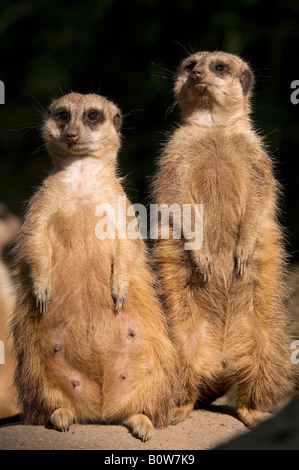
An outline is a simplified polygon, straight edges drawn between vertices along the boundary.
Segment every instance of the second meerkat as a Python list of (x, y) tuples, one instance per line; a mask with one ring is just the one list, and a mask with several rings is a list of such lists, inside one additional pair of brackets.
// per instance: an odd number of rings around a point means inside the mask
[(248, 65), (237, 56), (221, 52), (198, 52), (185, 59), (180, 66), (175, 80), (174, 93), (182, 114), (182, 122), (166, 144), (153, 187), (155, 204), (190, 204), (194, 211), (196, 204), (203, 204), (203, 243), (201, 248), (187, 251), (184, 247), (185, 239), (159, 239), (155, 247), (155, 263), (160, 280), (161, 294), (168, 317), (172, 337), (180, 359), (180, 386), (178, 406), (174, 416), (174, 423), (183, 419), (197, 401), (212, 401), (235, 384), (237, 389), (237, 409), (239, 416), (247, 426), (254, 426), (261, 418), (260, 407), (276, 404), (291, 388), (289, 346), (286, 331), (287, 320), (282, 299), (284, 290), (283, 277), (285, 255), (281, 228), (277, 221), (278, 185), (273, 173), (272, 163), (250, 121), (250, 98), (253, 81), (253, 75)]
[[(175, 353), (167, 334), (167, 326), (153, 289), (153, 277), (148, 265), (145, 244), (141, 238), (128, 237), (126, 227), (119, 226), (119, 219), (125, 217), (125, 224), (134, 221), (135, 213), (126, 218), (126, 211), (129, 204), (116, 172), (116, 163), (120, 142), (121, 113), (113, 103), (98, 95), (71, 93), (54, 101), (49, 108), (43, 127), (43, 137), (54, 164), (54, 170), (30, 201), (20, 235), (14, 249), (17, 287), (17, 300), (12, 322), (12, 332), (17, 363), (15, 379), (25, 422), (32, 424), (51, 424), (60, 431), (66, 431), (74, 420), (79, 423), (99, 422), (124, 424), (138, 437), (144, 441), (150, 438), (155, 426), (160, 427), (168, 424), (168, 410), (173, 400)], [(106, 214), (106, 222), (107, 237), (99, 231), (98, 226), (103, 210)], [(124, 214), (118, 214), (119, 200), (125, 201)]]

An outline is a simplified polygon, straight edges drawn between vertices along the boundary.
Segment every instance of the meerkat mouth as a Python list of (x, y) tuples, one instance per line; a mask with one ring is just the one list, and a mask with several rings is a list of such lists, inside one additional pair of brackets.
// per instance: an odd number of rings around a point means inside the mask
[(86, 153), (87, 149), (85, 144), (84, 143), (76, 142), (62, 142), (61, 144), (56, 147), (59, 152), (66, 152), (70, 155), (72, 154), (78, 156), (87, 154)]
[(196, 83), (192, 84), (192, 88), (190, 89), (189, 94), (191, 91), (191, 94), (202, 96), (211, 96), (212, 92), (212, 85), (206, 82), (198, 82), (200, 83)]
[(84, 143), (78, 142), (70, 142), (66, 144), (66, 145), (69, 150), (71, 149), (75, 151), (78, 151), (84, 149), (86, 147)]
[(68, 146), (66, 147), (70, 148), (74, 148), (82, 146), (83, 145), (78, 142), (69, 142), (65, 144)]
[(193, 86), (195, 88), (199, 88), (204, 87), (206, 88), (214, 86), (210, 83), (206, 82), (197, 82), (199, 83), (194, 83)]

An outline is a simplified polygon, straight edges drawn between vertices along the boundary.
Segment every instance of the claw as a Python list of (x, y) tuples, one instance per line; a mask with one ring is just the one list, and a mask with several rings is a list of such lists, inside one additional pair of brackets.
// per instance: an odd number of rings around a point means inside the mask
[(243, 255), (243, 259), (240, 257), (237, 258), (237, 273), (241, 276), (245, 275), (246, 271), (248, 270), (249, 266), (252, 256), (248, 256), (245, 260)]
[(45, 314), (47, 312), (48, 308), (49, 301), (47, 299), (45, 300), (40, 299), (37, 303), (37, 307), (39, 307), (39, 310), (41, 314)]
[(121, 310), (124, 306), (126, 301), (126, 297), (124, 295), (123, 297), (115, 296), (116, 297), (112, 297), (114, 298), (115, 306), (115, 311), (117, 311)]
[(128, 292), (129, 286), (127, 281), (121, 281), (118, 279), (114, 279), (112, 285), (111, 293), (114, 303), (114, 308), (115, 312), (118, 312), (123, 309), (125, 305)]
[(36, 301), (36, 308), (38, 308), (40, 313), (40, 314), (44, 314), (47, 312), (48, 308), (48, 306), (51, 300), (50, 297), (48, 290), (42, 291), (37, 291), (36, 289), (35, 293)]
[(206, 257), (205, 263), (201, 263), (200, 266), (197, 267), (196, 270), (202, 277), (205, 283), (206, 282), (210, 282), (212, 277), (212, 266), (210, 261)]

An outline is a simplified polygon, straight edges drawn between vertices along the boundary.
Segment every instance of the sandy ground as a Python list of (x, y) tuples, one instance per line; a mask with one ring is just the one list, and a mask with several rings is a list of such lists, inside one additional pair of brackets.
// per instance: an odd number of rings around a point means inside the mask
[(0, 422), (0, 450), (115, 450), (119, 451), (126, 450), (179, 450), (209, 450), (249, 431), (245, 427), (235, 416), (233, 409), (220, 406), (212, 406), (207, 409), (200, 409), (193, 411), (183, 423), (156, 431), (149, 442), (144, 443), (132, 436), (127, 429), (121, 426), (101, 425), (73, 425), (68, 432), (63, 433), (40, 426), (34, 426), (24, 425), (19, 422), (11, 423)]

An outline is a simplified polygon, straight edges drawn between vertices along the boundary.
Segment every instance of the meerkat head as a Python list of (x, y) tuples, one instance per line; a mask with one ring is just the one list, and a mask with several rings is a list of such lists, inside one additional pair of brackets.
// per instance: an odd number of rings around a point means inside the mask
[(185, 59), (180, 66), (177, 73), (174, 89), (175, 96), (180, 107), (184, 115), (189, 115), (199, 110), (205, 110), (214, 113), (226, 111), (233, 114), (242, 112), (248, 114), (250, 111), (249, 103), (250, 93), (253, 83), (253, 75), (248, 65), (237, 56), (228, 53), (220, 52), (205, 52), (196, 53)]
[(50, 106), (42, 129), (42, 134), (47, 149), (53, 158), (57, 157), (62, 158), (91, 156), (102, 157), (105, 152), (106, 156), (111, 154), (116, 155), (120, 145), (120, 131), (122, 119), (120, 110), (111, 102), (105, 98), (95, 94), (87, 94), (71, 93), (53, 101)]

